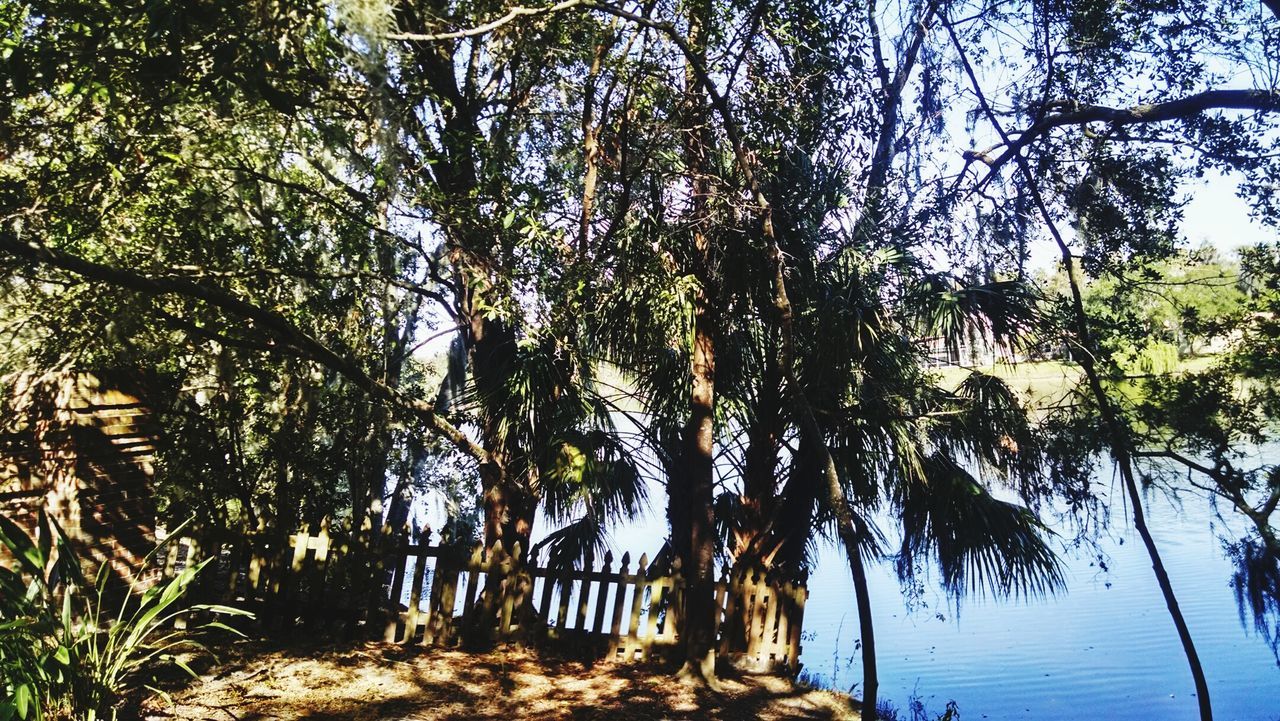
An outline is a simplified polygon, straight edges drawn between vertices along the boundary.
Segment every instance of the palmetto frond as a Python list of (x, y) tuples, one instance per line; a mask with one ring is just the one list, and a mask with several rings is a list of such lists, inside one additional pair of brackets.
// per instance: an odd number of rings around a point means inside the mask
[(906, 579), (913, 577), (918, 561), (933, 560), (939, 568), (943, 587), (956, 596), (969, 592), (987, 592), (995, 596), (1028, 596), (1052, 593), (1064, 586), (1061, 563), (1046, 541), (1051, 533), (1028, 508), (994, 498), (981, 483), (948, 456), (935, 454), (924, 461), (925, 478), (899, 485), (896, 500), (902, 519), (903, 541), (897, 565), (899, 576)]
[(1025, 497), (1032, 495), (1029, 484), (1040, 475), (1043, 457), (1042, 444), (1019, 397), (1001, 378), (977, 371), (970, 373), (958, 386), (950, 400), (954, 411), (943, 415), (943, 420), (935, 426), (935, 437), (940, 447), (977, 459), (987, 469), (1017, 481)]
[(554, 520), (562, 522), (580, 512), (604, 525), (631, 517), (640, 511), (646, 499), (646, 487), (627, 447), (612, 434), (601, 429), (586, 431), (569, 431), (562, 434), (549, 448), (548, 457), (543, 462), (540, 475), (546, 513)]
[(962, 343), (977, 344), (986, 340), (995, 346), (1014, 350), (1029, 341), (1039, 321), (1038, 297), (1030, 286), (1020, 281), (995, 281), (977, 284), (966, 284), (947, 274), (928, 274), (921, 279), (911, 293), (910, 303), (916, 310), (920, 325), (927, 335), (941, 338), (951, 352), (958, 354)]
[(550, 533), (531, 549), (529, 559), (534, 560), (545, 552), (546, 556), (545, 561), (546, 567), (553, 570), (566, 570), (585, 564), (586, 560), (600, 557), (606, 549), (606, 529), (598, 520), (587, 516), (583, 516)]

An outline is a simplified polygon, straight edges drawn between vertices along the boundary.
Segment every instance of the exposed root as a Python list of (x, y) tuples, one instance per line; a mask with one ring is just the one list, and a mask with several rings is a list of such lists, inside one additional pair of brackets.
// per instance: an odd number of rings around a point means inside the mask
[(682, 684), (697, 689), (704, 689), (716, 693), (723, 693), (725, 689), (716, 675), (714, 667), (714, 656), (711, 656), (700, 663), (688, 659), (676, 674), (676, 680)]

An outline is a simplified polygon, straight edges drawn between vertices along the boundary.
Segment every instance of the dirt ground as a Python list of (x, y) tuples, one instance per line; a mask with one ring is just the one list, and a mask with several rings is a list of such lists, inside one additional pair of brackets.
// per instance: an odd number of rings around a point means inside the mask
[(782, 678), (759, 676), (737, 676), (724, 679), (722, 692), (697, 691), (675, 681), (669, 673), (651, 666), (598, 664), (590, 666), (513, 649), (476, 654), (450, 650), (409, 648), (379, 642), (307, 649), (244, 643), (220, 654), (222, 662), (206, 670), (193, 685), (171, 691), (172, 705), (157, 696), (142, 702), (139, 717), (153, 721), (184, 719), (219, 721), (259, 721), (276, 720), (433, 721), (481, 719), (508, 721), (548, 721), (555, 719), (626, 721), (639, 720), (857, 719), (847, 696), (797, 687)]

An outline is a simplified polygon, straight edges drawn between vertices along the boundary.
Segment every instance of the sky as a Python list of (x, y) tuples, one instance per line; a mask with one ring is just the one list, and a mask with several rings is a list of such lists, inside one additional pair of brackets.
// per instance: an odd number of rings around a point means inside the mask
[(1250, 217), (1248, 204), (1236, 195), (1238, 183), (1236, 179), (1216, 174), (1208, 176), (1198, 187), (1189, 188), (1191, 199), (1186, 207), (1182, 229), (1190, 247), (1196, 247), (1207, 241), (1221, 250), (1228, 251), (1247, 245), (1280, 240), (1280, 232), (1267, 228)]

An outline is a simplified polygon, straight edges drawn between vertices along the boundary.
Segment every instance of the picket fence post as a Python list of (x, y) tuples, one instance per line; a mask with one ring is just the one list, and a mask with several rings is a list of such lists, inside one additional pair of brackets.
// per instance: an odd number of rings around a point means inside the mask
[[(408, 528), (353, 531), (346, 522), (336, 532), (326, 517), (313, 532), (309, 525), (288, 536), (245, 535), (226, 544), (190, 537), (172, 538), (161, 565), (165, 578), (208, 557), (229, 561), (209, 566), (229, 575), (227, 579), (211, 578), (200, 590), (218, 595), (217, 601), (258, 610), (264, 630), (290, 631), (301, 622), (310, 632), (339, 627), (351, 620), (346, 632), (356, 631), (363, 613), (365, 633), (379, 633), (386, 642), (447, 646), (459, 641), (457, 609), (468, 628), (496, 639), (575, 639), (584, 652), (603, 653), (608, 660), (627, 661), (650, 658), (678, 645), (687, 591), (679, 559), (672, 559), (668, 573), (656, 574), (647, 553), (641, 555), (633, 570), (631, 554), (625, 552), (615, 567), (612, 551), (604, 554), (598, 567), (593, 554), (587, 553), (580, 568), (548, 568), (517, 544), (508, 550), (499, 543), (460, 551), (446, 530), (434, 544), (431, 529), (425, 527), (414, 544)], [(719, 651), (749, 670), (798, 669), (804, 610), (808, 594), (804, 579), (787, 579), (759, 568), (724, 567), (714, 593)], [(368, 590), (350, 586), (371, 575), (376, 587)], [(389, 581), (381, 575), (386, 563), (392, 564)], [(363, 538), (372, 546), (360, 547)]]

